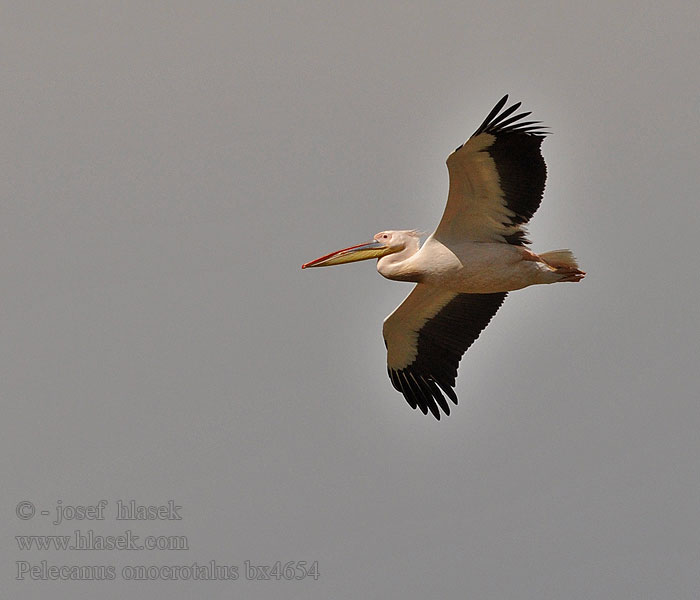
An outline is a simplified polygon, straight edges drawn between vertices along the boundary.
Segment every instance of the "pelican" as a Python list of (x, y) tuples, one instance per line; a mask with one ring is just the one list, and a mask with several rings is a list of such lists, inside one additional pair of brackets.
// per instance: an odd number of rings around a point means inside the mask
[(472, 136), (448, 157), (449, 189), (446, 207), (437, 229), (420, 246), (420, 235), (416, 230), (383, 231), (375, 235), (372, 241), (339, 250), (303, 264), (301, 269), (336, 265), (376, 258), (378, 271), (384, 278), (417, 283), (403, 302), (384, 320), (383, 335), (387, 352), (387, 369), (393, 387), (403, 394), (410, 406), (439, 420), (442, 413), (451, 414), (446, 395), (455, 405), (459, 402), (454, 389), (459, 361), (503, 303), (508, 292), (539, 284), (580, 281), (584, 276), (570, 250), (562, 249), (537, 254), (530, 250), (525, 226), (541, 204), (547, 170), (539, 147), (548, 132), (539, 121), (523, 121), (531, 112), (515, 113), (522, 103), (516, 103), (504, 110), (509, 98), (506, 94), (495, 106)]

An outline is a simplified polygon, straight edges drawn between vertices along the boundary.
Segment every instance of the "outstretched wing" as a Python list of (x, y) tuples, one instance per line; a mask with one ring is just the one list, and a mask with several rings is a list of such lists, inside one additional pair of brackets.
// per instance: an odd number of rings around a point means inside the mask
[(460, 294), (422, 284), (418, 284), (401, 304), (384, 321), (383, 332), (387, 353), (388, 373), (394, 388), (403, 394), (412, 408), (419, 408), (426, 415), (429, 409), (436, 419), (440, 419), (440, 407), (447, 416), (451, 413), (445, 395), (457, 404), (458, 400), (454, 390), (458, 365), (462, 356), (490, 321), (507, 296), (506, 292), (487, 294)]
[(507, 94), (502, 98), (467, 142), (455, 150), (447, 159), (450, 182), (447, 205), (434, 237), (440, 240), (465, 240), (507, 243), (521, 245), (528, 243), (523, 225), (528, 222), (540, 205), (545, 185), (546, 167), (539, 148), (547, 132), (538, 121), (522, 121), (530, 112), (514, 114), (520, 106), (519, 102), (503, 110), (508, 98)]

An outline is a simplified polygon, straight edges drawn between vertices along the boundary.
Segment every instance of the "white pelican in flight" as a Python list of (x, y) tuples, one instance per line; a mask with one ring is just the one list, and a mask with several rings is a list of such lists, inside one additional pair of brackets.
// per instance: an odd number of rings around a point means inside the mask
[(388, 373), (394, 388), (403, 394), (411, 407), (440, 419), (440, 409), (449, 416), (450, 406), (445, 396), (457, 404), (454, 388), (460, 359), (501, 306), (508, 292), (537, 284), (580, 281), (584, 276), (571, 252), (565, 249), (536, 254), (527, 248), (525, 225), (541, 204), (547, 171), (539, 148), (547, 132), (538, 121), (522, 121), (530, 112), (515, 114), (520, 102), (503, 110), (508, 98), (507, 94), (496, 105), (473, 135), (448, 157), (449, 187), (447, 204), (438, 226), (421, 247), (417, 231), (383, 231), (374, 236), (373, 241), (336, 251), (304, 264), (302, 268), (329, 266), (376, 258), (378, 272), (388, 279), (418, 283), (408, 296), (384, 321), (383, 334), (387, 351)]

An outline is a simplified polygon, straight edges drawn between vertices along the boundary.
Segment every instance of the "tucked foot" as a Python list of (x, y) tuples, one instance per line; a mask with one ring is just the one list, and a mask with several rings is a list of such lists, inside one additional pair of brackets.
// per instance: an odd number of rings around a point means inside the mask
[(577, 282), (581, 280), (585, 277), (586, 273), (577, 268), (567, 266), (565, 267), (558, 267), (554, 269), (554, 273), (561, 276), (561, 279), (558, 281), (567, 282)]

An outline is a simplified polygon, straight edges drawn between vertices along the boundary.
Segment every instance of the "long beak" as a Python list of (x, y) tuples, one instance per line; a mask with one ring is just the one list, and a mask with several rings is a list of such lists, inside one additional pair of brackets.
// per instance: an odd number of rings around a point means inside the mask
[(302, 265), (302, 269), (314, 267), (329, 266), (382, 257), (395, 251), (377, 241), (372, 241), (336, 251), (306, 263)]

